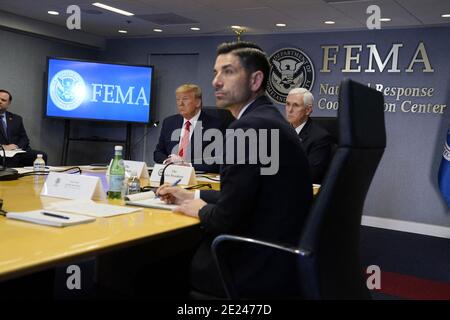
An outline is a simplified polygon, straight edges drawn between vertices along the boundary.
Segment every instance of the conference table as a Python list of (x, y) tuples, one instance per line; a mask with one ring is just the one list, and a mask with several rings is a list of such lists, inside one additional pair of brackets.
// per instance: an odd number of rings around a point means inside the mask
[[(80, 260), (95, 257), (102, 254), (138, 245), (142, 243), (163, 239), (183, 239), (182, 235), (199, 233), (199, 219), (165, 210), (143, 208), (138, 212), (106, 218), (97, 218), (95, 222), (60, 228), (41, 225), (19, 221), (0, 216), (0, 281), (13, 278)], [(0, 186), (0, 197), (3, 201), (3, 209), (7, 211), (24, 211), (40, 209), (53, 202), (65, 201), (62, 199), (39, 196), (46, 177), (27, 176), (14, 181), (1, 181)], [(99, 176), (105, 186), (105, 172), (93, 172), (85, 174)], [(121, 205), (117, 201), (105, 200), (100, 202)]]
[[(10, 219), (0, 215), (0, 283), (43, 271), (65, 268), (71, 264), (82, 264), (86, 261), (95, 261), (97, 281), (109, 284), (110, 280), (120, 278), (124, 283), (120, 284), (121, 290), (128, 285), (122, 276), (117, 277), (117, 272), (122, 274), (135, 272), (132, 265), (140, 265), (169, 257), (174, 257), (195, 247), (201, 237), (199, 219), (170, 211), (150, 208), (141, 208), (139, 212), (104, 218), (97, 218), (94, 222), (61, 228), (41, 225)], [(17, 180), (0, 182), (0, 199), (3, 199), (3, 209), (9, 212), (41, 209), (52, 203), (66, 200), (62, 199), (40, 196), (41, 190), (45, 181), (45, 176), (26, 176)], [(105, 172), (91, 171), (82, 174), (97, 176), (101, 179), (104, 189), (107, 190)], [(125, 205), (119, 200), (102, 200), (98, 202), (120, 205)], [(205, 180), (198, 183), (208, 182), (217, 191), (220, 187), (219, 183)], [(148, 179), (141, 180), (141, 185), (148, 185)], [(314, 195), (318, 192), (318, 187), (313, 187)], [(125, 267), (132, 271), (121, 271)]]

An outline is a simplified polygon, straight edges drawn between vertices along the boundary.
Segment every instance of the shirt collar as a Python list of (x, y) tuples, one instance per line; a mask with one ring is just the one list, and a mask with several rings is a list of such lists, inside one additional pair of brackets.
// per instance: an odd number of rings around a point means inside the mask
[(306, 121), (302, 123), (302, 124), (295, 128), (295, 129), (298, 135), (299, 133), (300, 135), (301, 130), (303, 129), (306, 124)]
[(242, 108), (238, 115), (236, 119), (240, 119), (241, 118), (243, 114), (247, 109), (256, 99), (255, 99), (251, 101), (246, 105)]
[(187, 121), (191, 122), (190, 123), (190, 128), (195, 128), (196, 123), (198, 120), (201, 113), (201, 110), (199, 110), (199, 112), (193, 117), (189, 120), (188, 120), (184, 118), (183, 119), (183, 127), (181, 128), (184, 128)]

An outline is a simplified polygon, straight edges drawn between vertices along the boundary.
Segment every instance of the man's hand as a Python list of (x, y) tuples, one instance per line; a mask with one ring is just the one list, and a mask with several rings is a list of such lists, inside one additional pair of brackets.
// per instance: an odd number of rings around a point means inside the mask
[(163, 201), (169, 204), (175, 204), (179, 205), (183, 203), (183, 201), (189, 200), (193, 200), (194, 198), (194, 192), (183, 189), (179, 187), (172, 187), (168, 184), (164, 184), (164, 185), (158, 188), (156, 192), (156, 195), (160, 197)]
[(190, 164), (189, 163), (185, 161), (185, 159), (177, 155), (173, 154), (170, 154), (167, 159), (162, 163), (165, 165), (171, 163), (173, 163), (177, 165), (190, 166)]
[(197, 217), (198, 219), (198, 214), (201, 208), (203, 208), (207, 203), (204, 201), (200, 199), (195, 199), (197, 200), (187, 200), (182, 202), (182, 204), (172, 210), (175, 212), (180, 212), (193, 217)]

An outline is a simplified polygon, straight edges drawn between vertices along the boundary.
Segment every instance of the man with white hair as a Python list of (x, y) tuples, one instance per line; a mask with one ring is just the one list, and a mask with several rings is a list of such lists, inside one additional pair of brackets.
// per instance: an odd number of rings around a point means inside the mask
[(300, 139), (303, 148), (307, 156), (309, 162), (313, 183), (321, 183), (328, 166), (331, 159), (331, 153), (333, 144), (331, 135), (326, 130), (309, 118), (313, 110), (314, 97), (311, 92), (304, 88), (293, 88), (287, 96), (285, 109), (287, 119), (296, 131)]

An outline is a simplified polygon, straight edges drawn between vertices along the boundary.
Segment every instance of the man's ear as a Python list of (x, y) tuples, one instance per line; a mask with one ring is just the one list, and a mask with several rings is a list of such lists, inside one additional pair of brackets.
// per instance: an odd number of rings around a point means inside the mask
[(307, 106), (307, 109), (306, 114), (309, 116), (313, 111), (313, 110), (312, 106)]
[(250, 87), (253, 92), (256, 92), (260, 90), (264, 77), (264, 76), (263, 72), (258, 70), (258, 71), (252, 73), (250, 77)]

